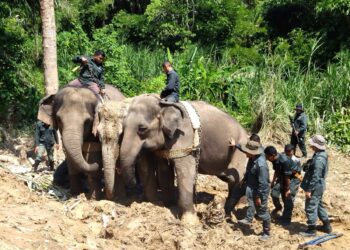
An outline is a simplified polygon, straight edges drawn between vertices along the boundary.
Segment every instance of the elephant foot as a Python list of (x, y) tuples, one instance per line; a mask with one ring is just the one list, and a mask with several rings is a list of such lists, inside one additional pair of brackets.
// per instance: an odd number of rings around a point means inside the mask
[(181, 222), (184, 226), (197, 226), (201, 224), (198, 217), (195, 213), (187, 212), (186, 212), (182, 215)]

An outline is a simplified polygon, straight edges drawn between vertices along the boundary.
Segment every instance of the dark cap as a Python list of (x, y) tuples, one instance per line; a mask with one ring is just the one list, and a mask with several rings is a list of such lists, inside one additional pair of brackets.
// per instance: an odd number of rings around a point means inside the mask
[(295, 108), (295, 110), (297, 110), (304, 111), (303, 106), (302, 104), (297, 104)]

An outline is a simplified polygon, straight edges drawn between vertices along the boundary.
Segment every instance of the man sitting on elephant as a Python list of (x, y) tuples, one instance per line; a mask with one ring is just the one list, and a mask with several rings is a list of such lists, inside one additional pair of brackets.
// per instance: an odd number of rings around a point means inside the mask
[(171, 102), (178, 102), (179, 100), (180, 81), (177, 73), (173, 68), (170, 62), (169, 61), (165, 61), (162, 65), (162, 67), (164, 72), (167, 76), (166, 82), (166, 86), (162, 91), (160, 95), (160, 96), (164, 101)]
[(93, 57), (81, 56), (77, 56), (73, 58), (73, 63), (81, 63), (79, 77), (69, 83), (69, 86), (80, 87), (86, 87), (90, 89), (97, 97), (104, 96), (105, 92), (104, 71), (103, 62), (105, 58), (105, 53), (101, 50), (96, 50)]

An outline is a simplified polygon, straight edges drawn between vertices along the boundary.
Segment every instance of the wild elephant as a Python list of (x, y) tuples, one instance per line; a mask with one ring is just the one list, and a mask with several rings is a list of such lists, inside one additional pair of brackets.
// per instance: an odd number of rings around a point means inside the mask
[[(124, 192), (124, 182), (120, 174), (119, 161), (119, 151), (120, 145), (123, 139), (123, 122), (128, 112), (130, 103), (133, 98), (128, 98), (121, 101), (112, 101), (114, 100), (107, 101), (98, 105), (94, 123), (93, 133), (99, 136), (102, 148), (102, 155), (104, 170), (105, 190), (106, 198), (112, 200), (117, 197), (122, 197)], [(156, 183), (155, 169), (153, 163), (148, 159), (146, 154), (139, 153), (136, 162), (137, 172), (142, 183), (145, 184), (144, 195), (146, 200), (153, 202), (157, 200)]]
[[(197, 171), (202, 174), (222, 176), (229, 175), (229, 196), (226, 202), (226, 207), (234, 204), (230, 196), (240, 188), (239, 184), (242, 179), (247, 161), (245, 156), (241, 151), (229, 146), (229, 139), (232, 138), (238, 143), (244, 144), (248, 138), (246, 132), (237, 121), (222, 111), (202, 101), (189, 102), (200, 117), (199, 144), (200, 151), (199, 155), (190, 150), (194, 143), (195, 133), (188, 114), (181, 103), (165, 103), (158, 97), (154, 95), (142, 95), (133, 98), (123, 125), (124, 136), (120, 151), (120, 162), (126, 183), (134, 184), (133, 164), (138, 154), (142, 151), (147, 152), (161, 164), (157, 167), (170, 175), (171, 167), (175, 169), (179, 194), (179, 206), (183, 212), (182, 220), (191, 223), (193, 219), (198, 220), (194, 216), (193, 193)], [(170, 192), (167, 196), (174, 196)], [(198, 165), (195, 160), (199, 160)]]
[[(88, 197), (101, 198), (101, 170), (102, 166), (101, 145), (98, 139), (92, 133), (93, 123), (96, 107), (98, 103), (98, 99), (93, 92), (86, 88), (65, 87), (59, 91), (56, 95), (47, 96), (41, 100), (38, 114), (38, 118), (46, 120), (60, 131), (67, 160), (71, 193), (75, 195), (82, 192), (81, 173), (88, 175), (89, 191)], [(106, 85), (106, 92), (109, 99), (120, 101), (125, 98), (119, 90), (110, 85)]]

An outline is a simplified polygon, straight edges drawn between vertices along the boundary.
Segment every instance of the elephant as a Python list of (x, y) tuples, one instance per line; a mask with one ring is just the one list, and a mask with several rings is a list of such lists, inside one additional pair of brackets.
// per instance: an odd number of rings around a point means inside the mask
[[(133, 185), (135, 181), (133, 174), (133, 163), (140, 152), (147, 152), (151, 158), (158, 160), (158, 168), (162, 175), (169, 177), (173, 168), (176, 174), (179, 197), (178, 204), (182, 214), (182, 221), (187, 224), (195, 223), (198, 219), (195, 213), (193, 202), (193, 196), (197, 172), (202, 174), (219, 176), (222, 180), (225, 175), (231, 177), (227, 179), (229, 192), (225, 207), (233, 206), (235, 202), (231, 197), (233, 193), (240, 191), (240, 184), (243, 178), (247, 161), (245, 154), (234, 147), (229, 146), (229, 139), (233, 138), (236, 143), (245, 144), (247, 140), (247, 133), (237, 121), (224, 112), (203, 101), (193, 101), (189, 102), (200, 117), (199, 151), (195, 150), (186, 154), (184, 152), (194, 144), (194, 133), (189, 116), (182, 104), (165, 102), (155, 95), (149, 95), (135, 96), (130, 105), (128, 113), (124, 120), (123, 127), (123, 139), (120, 150), (120, 163), (124, 179), (128, 185)], [(164, 196), (173, 197), (173, 192)], [(163, 183), (163, 185), (172, 185), (172, 183)], [(166, 188), (163, 190), (172, 190)]]
[[(93, 128), (93, 133), (99, 136), (102, 148), (102, 156), (104, 169), (105, 191), (106, 199), (113, 200), (118, 197), (123, 197), (124, 191), (124, 182), (120, 174), (120, 170), (118, 162), (119, 158), (119, 148), (123, 138), (123, 122), (128, 112), (129, 106), (133, 98), (128, 98), (121, 101), (107, 101), (98, 105)], [(146, 201), (155, 202), (158, 200), (156, 189), (157, 182), (154, 168), (152, 164), (151, 159), (147, 158), (147, 155), (140, 153), (137, 158), (136, 163), (137, 172), (141, 182), (145, 185), (144, 194)]]
[[(102, 198), (102, 189), (101, 184), (102, 170), (101, 142), (92, 134), (93, 123), (95, 115), (95, 110), (99, 102), (97, 96), (90, 90), (86, 88), (67, 87), (60, 89), (57, 94), (45, 97), (41, 100), (38, 115), (38, 119), (43, 120), (59, 129), (62, 136), (63, 147), (65, 151), (67, 160), (71, 194), (76, 195), (82, 192), (83, 188), (81, 175), (85, 174), (88, 178), (89, 189), (88, 198), (94, 198), (98, 199)], [(116, 88), (110, 85), (106, 85), (106, 92), (109, 99), (119, 101), (125, 99), (124, 95)]]

